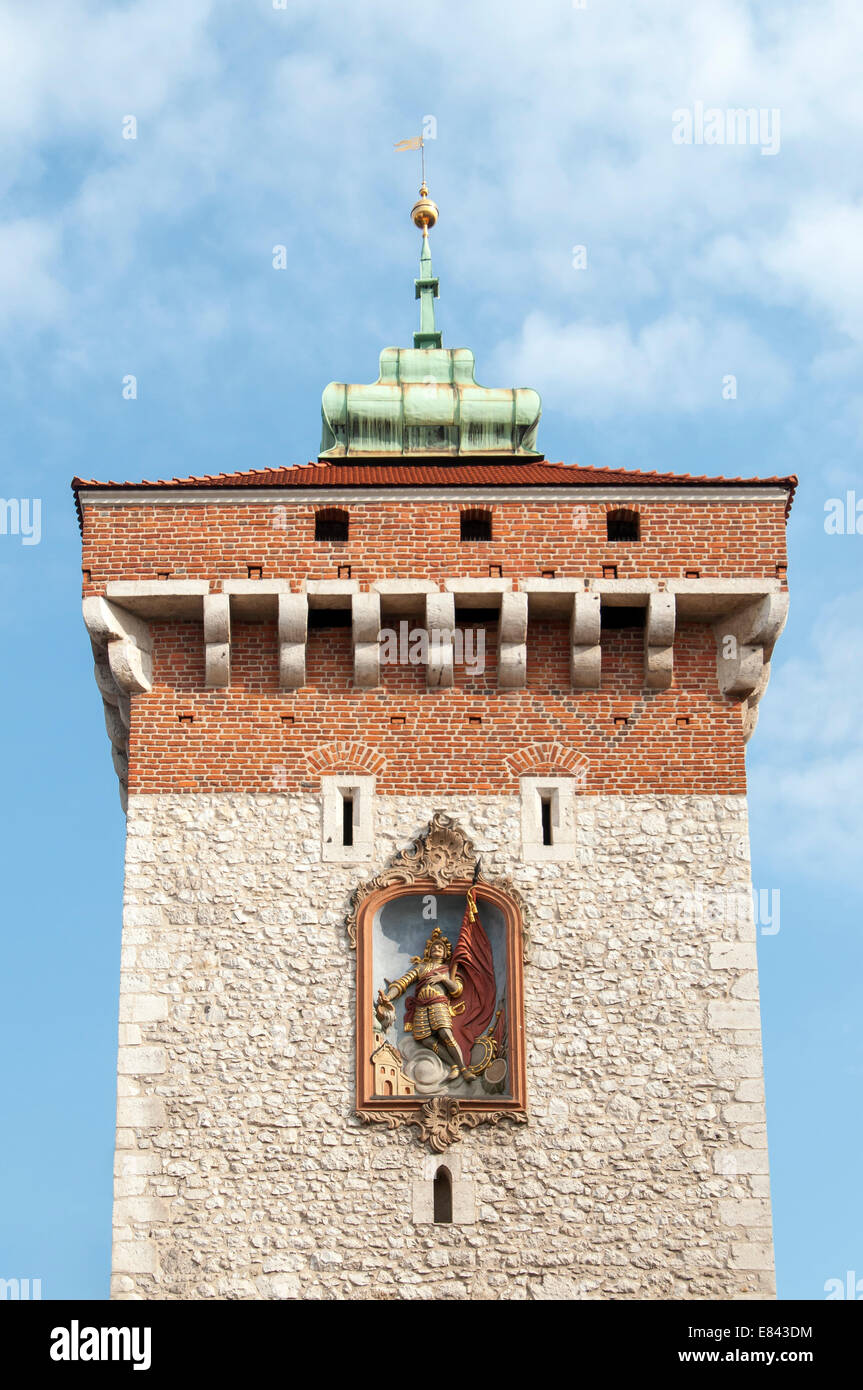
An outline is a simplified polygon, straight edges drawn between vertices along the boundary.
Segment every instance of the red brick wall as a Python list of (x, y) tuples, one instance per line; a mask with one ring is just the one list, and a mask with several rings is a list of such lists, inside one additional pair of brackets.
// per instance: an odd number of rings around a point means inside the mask
[[(455, 689), (427, 692), (422, 666), (384, 666), (381, 691), (354, 689), (349, 628), (310, 631), (306, 687), (297, 692), (279, 691), (276, 628), (271, 624), (234, 624), (232, 635), (232, 685), (228, 691), (204, 690), (202, 626), (193, 622), (155, 623), (154, 690), (133, 699), (129, 793), (240, 791), (267, 792), (317, 788), (322, 747), (360, 743), (368, 756), (331, 759), (323, 771), (377, 771), (377, 789), (386, 795), (517, 791), (518, 777), (506, 760), (530, 745), (563, 745), (585, 758), (584, 793), (741, 793), (746, 790), (739, 707), (718, 695), (714, 637), (705, 625), (680, 623), (675, 644), (675, 683), (667, 692), (643, 690), (643, 630), (623, 629), (603, 632), (603, 689), (598, 692), (573, 692), (569, 686), (568, 625), (561, 620), (530, 623), (527, 688), (517, 692), (496, 689), (495, 628), (487, 629), (486, 672), (472, 677), (457, 665)], [(549, 765), (521, 770), (550, 772)]]
[(314, 542), (315, 504), (288, 501), (282, 504), (85, 506), (83, 566), (92, 576), (84, 592), (97, 594), (109, 579), (153, 578), (167, 570), (173, 578), (247, 578), (247, 565), (263, 565), (263, 578), (335, 578), (338, 565), (351, 564), (353, 577), (365, 585), (382, 578), (487, 576), (489, 564), (501, 565), (504, 576), (537, 577), (545, 569), (555, 569), (558, 577), (601, 576), (603, 563), (618, 564), (618, 577), (683, 577), (687, 568), (700, 568), (703, 577), (776, 577), (776, 564), (786, 562), (783, 501), (699, 503), (661, 501), (639, 505), (642, 539), (636, 543), (606, 541), (605, 515), (612, 506), (601, 503), (573, 504), (554, 501), (493, 503), (493, 541), (461, 543), (459, 525), (460, 503), (405, 500), (350, 504), (351, 531), (348, 543)]
[[(674, 651), (674, 684), (665, 692), (643, 688), (643, 630), (604, 630), (602, 690), (577, 693), (570, 688), (568, 626), (564, 621), (530, 621), (528, 633), (528, 681), (524, 691), (499, 691), (496, 674), (496, 627), (487, 628), (486, 671), (472, 678), (457, 665), (454, 690), (428, 691), (423, 666), (384, 666), (380, 691), (353, 687), (350, 628), (309, 630), (306, 686), (296, 693), (279, 690), (275, 625), (233, 623), (231, 689), (205, 691), (202, 626), (193, 622), (153, 623), (155, 680), (153, 692), (133, 698), (129, 792), (316, 790), (322, 771), (375, 771), (382, 794), (513, 792), (519, 772), (567, 772), (559, 756), (585, 759), (583, 790), (588, 793), (743, 793), (745, 777), (740, 705), (718, 695), (715, 642), (707, 626), (679, 622)], [(101, 593), (110, 579), (196, 578), (246, 578), (248, 565), (262, 565), (264, 579), (335, 578), (337, 565), (349, 564), (362, 589), (381, 578), (485, 577), (495, 564), (516, 581), (553, 569), (558, 577), (601, 576), (604, 562), (618, 565), (618, 577), (683, 577), (687, 569), (699, 569), (702, 577), (773, 578), (786, 560), (784, 502), (651, 502), (640, 505), (641, 541), (609, 544), (605, 537), (606, 503), (494, 502), (494, 540), (463, 544), (458, 537), (461, 504), (407, 500), (350, 504), (351, 536), (346, 544), (314, 542), (315, 505), (287, 500), (283, 504), (86, 506), (84, 536), (85, 593)], [(532, 767), (518, 757), (539, 744)], [(559, 749), (544, 762), (542, 749)]]

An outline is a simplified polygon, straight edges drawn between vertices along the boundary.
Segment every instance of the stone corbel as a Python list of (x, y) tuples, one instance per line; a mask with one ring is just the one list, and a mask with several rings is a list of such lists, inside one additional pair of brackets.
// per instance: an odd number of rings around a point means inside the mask
[(281, 689), (299, 689), (306, 683), (306, 653), (308, 622), (308, 600), (305, 594), (281, 593), (278, 597), (279, 676)]
[(231, 630), (230, 597), (227, 593), (206, 595), (203, 600), (203, 618), (205, 649), (205, 684), (208, 689), (225, 688), (230, 686), (231, 672)]
[(428, 643), (427, 686), (431, 689), (450, 688), (454, 683), (454, 654), (453, 635), (455, 628), (455, 602), (453, 593), (431, 593), (426, 595), (425, 602), (426, 613), (425, 620)]
[(528, 598), (526, 593), (508, 593), (501, 594), (498, 655), (498, 686), (503, 689), (520, 689), (526, 685)]
[(128, 796), (128, 738), (130, 719), (130, 695), (152, 689), (152, 642), (148, 624), (138, 617), (100, 597), (92, 596), (83, 601), (83, 615), (91, 640), (94, 658), (94, 675), (103, 700), (106, 729), (112, 745), (112, 760), (119, 779), (121, 804), (126, 811)]
[(354, 682), (357, 687), (369, 689), (380, 685), (380, 646), (379, 639), (381, 628), (381, 602), (379, 593), (357, 593), (352, 596), (352, 627)]
[(102, 697), (106, 729), (112, 746), (111, 751), (113, 764), (119, 780), (121, 803), (126, 810), (128, 791), (128, 746), (130, 715), (130, 697), (120, 690), (110, 670), (105, 649), (93, 642), (94, 674)]
[(667, 689), (671, 685), (673, 673), (673, 647), (676, 619), (676, 606), (674, 594), (659, 592), (652, 592), (648, 595), (645, 624), (644, 653), (644, 683), (648, 689)]
[(601, 681), (601, 601), (599, 593), (587, 592), (576, 592), (573, 596), (570, 635), (570, 656), (571, 680), (573, 688), (586, 690), (599, 689)]
[(148, 623), (105, 599), (93, 596), (83, 600), (84, 620), (92, 639), (97, 645), (106, 647), (110, 670), (120, 690), (128, 694), (148, 692), (152, 687), (152, 640)]
[(717, 648), (717, 672), (721, 694), (745, 700), (746, 706), (743, 718), (745, 739), (750, 737), (757, 721), (757, 706), (768, 684), (771, 653), (787, 619), (789, 597), (786, 591), (771, 592), (750, 604), (713, 622), (713, 630)]

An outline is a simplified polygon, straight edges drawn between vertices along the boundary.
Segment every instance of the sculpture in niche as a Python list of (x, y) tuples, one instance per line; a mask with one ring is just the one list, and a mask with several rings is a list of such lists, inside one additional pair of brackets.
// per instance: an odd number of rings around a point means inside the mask
[(526, 943), (524, 903), (510, 883), (485, 876), (469, 840), (450, 817), (437, 812), (422, 836), (375, 879), (356, 888), (346, 925), (358, 952), (357, 999), (357, 1109), (364, 1121), (414, 1125), (437, 1152), (460, 1137), (460, 1129), (507, 1116), (518, 1121), (526, 1120), (522, 972)]

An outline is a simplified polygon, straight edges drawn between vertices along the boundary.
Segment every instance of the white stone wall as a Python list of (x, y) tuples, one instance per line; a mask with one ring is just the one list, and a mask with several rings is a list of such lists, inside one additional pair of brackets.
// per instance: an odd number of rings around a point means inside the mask
[[(129, 805), (121, 996), (113, 1290), (119, 1298), (701, 1298), (773, 1296), (773, 1274), (754, 926), (721, 906), (750, 887), (746, 808), (743, 796), (576, 797), (576, 850), (570, 862), (522, 862), (520, 797), (375, 798), (376, 857), (362, 867), (321, 862), (321, 799), (315, 795), (133, 795)], [(442, 1227), (415, 1220), (431, 1170), (415, 1129), (363, 1125), (354, 1114), (354, 959), (343, 924), (350, 887), (373, 874), (424, 827), (436, 808), (454, 815), (482, 854), (486, 874), (510, 874), (532, 908), (533, 960), (525, 968), (529, 1125), (479, 1126), (450, 1151), (477, 1219)], [(680, 882), (705, 894), (700, 905), (680, 904)]]

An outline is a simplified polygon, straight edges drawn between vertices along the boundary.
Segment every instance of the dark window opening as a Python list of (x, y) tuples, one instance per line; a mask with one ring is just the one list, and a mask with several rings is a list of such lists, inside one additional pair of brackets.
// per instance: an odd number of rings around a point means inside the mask
[(476, 509), (462, 511), (460, 519), (461, 530), (460, 535), (461, 541), (492, 541), (492, 512)]
[(542, 839), (543, 845), (548, 846), (552, 845), (552, 797), (546, 793), (540, 796), (541, 809)]
[(347, 542), (349, 535), (349, 512), (339, 509), (329, 508), (316, 512), (315, 517), (315, 540), (327, 542)]
[(629, 510), (616, 510), (607, 514), (606, 519), (608, 541), (617, 542), (636, 542), (640, 539), (639, 520), (639, 513)]
[(455, 610), (456, 624), (463, 627), (482, 626), (496, 626), (499, 622), (500, 612), (499, 608), (461, 607), (456, 604)]
[(646, 607), (611, 606), (605, 604), (601, 605), (601, 629), (643, 628), (645, 625)]
[(445, 1167), (440, 1167), (436, 1172), (433, 1182), (433, 1218), (435, 1224), (451, 1224), (453, 1219), (452, 1186), (452, 1180), (449, 1170)]
[(353, 845), (353, 823), (354, 803), (353, 794), (350, 792), (342, 792), (343, 804), (342, 808), (343, 816), (343, 846), (348, 847)]
[(310, 609), (308, 613), (308, 629), (321, 629), (345, 627), (350, 627), (352, 623), (352, 616), (350, 608), (340, 609), (320, 608), (322, 609)]

